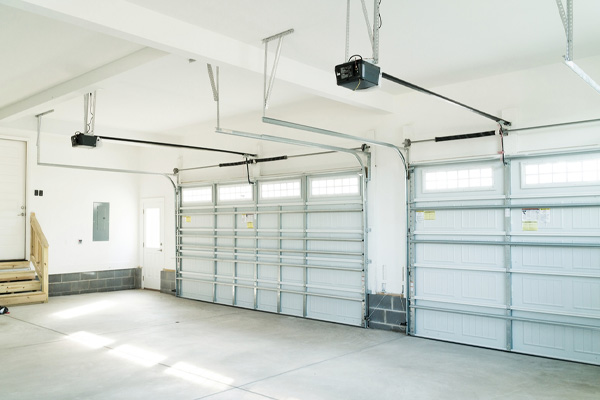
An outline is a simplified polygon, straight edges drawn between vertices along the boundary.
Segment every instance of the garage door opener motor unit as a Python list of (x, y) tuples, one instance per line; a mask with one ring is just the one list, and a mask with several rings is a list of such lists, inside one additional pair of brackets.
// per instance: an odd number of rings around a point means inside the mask
[(380, 67), (365, 61), (362, 59), (357, 59), (346, 63), (335, 66), (335, 72), (338, 86), (342, 86), (354, 90), (360, 90), (379, 85)]

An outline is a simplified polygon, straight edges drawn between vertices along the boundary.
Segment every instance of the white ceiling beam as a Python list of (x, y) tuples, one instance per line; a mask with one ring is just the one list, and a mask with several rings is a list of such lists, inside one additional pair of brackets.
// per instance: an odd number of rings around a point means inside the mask
[[(106, 34), (156, 49), (194, 59), (202, 58), (207, 62), (218, 65), (227, 65), (242, 68), (263, 75), (264, 53), (262, 49), (188, 23), (122, 0), (0, 0), (0, 4), (7, 5)], [(313, 94), (359, 107), (393, 113), (397, 104), (394, 95), (378, 90), (352, 92), (335, 84), (335, 74), (321, 70), (283, 56), (281, 56), (277, 79), (296, 85)]]
[(41, 113), (52, 107), (56, 104), (73, 98), (81, 95), (91, 90), (105, 80), (117, 75), (155, 60), (166, 55), (167, 53), (151, 48), (145, 48), (71, 79), (4, 107), (0, 108), (0, 120), (11, 121), (26, 115)]

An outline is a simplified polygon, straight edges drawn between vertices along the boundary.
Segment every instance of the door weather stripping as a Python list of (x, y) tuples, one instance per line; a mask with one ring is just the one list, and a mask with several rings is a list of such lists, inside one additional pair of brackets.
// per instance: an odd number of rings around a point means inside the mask
[(382, 78), (425, 94), (434, 96), (452, 104), (457, 105), (479, 115), (492, 120), (502, 125), (506, 126), (510, 126), (512, 124), (508, 121), (503, 119), (484, 112), (454, 100), (421, 87), (395, 77), (386, 73), (382, 73)]
[(556, 2), (566, 35), (566, 40), (567, 44), (566, 49), (566, 55), (564, 56), (565, 64), (574, 72), (596, 91), (600, 93), (600, 85), (593, 80), (587, 73), (574, 63), (573, 58), (573, 0), (567, 0), (567, 11), (565, 11), (562, 0), (556, 0)]
[[(269, 37), (263, 39), (262, 41), (265, 45), (264, 66), (264, 93), (263, 110), (266, 110), (268, 107), (268, 103), (272, 90), (276, 73), (277, 68), (280, 56), (283, 38), (288, 35), (294, 32), (294, 29), (290, 29), (285, 31)], [(272, 68), (271, 75), (268, 79), (267, 73), (268, 59), (268, 45), (270, 41), (277, 40), (278, 40), (276, 52), (274, 62)]]

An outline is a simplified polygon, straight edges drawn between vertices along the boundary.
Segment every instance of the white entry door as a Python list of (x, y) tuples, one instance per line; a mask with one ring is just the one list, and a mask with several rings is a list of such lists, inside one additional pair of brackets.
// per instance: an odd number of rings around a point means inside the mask
[(164, 199), (148, 199), (143, 201), (143, 272), (144, 288), (160, 290), (160, 273), (164, 266), (164, 254), (163, 250), (164, 234), (163, 226), (164, 226)]
[(21, 141), (5, 140), (0, 140), (0, 260), (25, 260), (25, 233), (26, 225), (25, 192), (26, 143)]

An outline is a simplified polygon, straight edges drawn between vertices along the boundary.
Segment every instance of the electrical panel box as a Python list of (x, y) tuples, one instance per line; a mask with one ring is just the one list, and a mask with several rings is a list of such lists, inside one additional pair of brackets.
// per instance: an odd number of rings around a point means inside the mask
[(354, 90), (360, 90), (379, 85), (380, 67), (376, 65), (367, 62), (361, 59), (358, 59), (342, 64), (335, 66), (335, 72), (338, 86), (342, 86)]
[(98, 202), (94, 203), (93, 222), (93, 241), (109, 241), (109, 203), (104, 203)]

